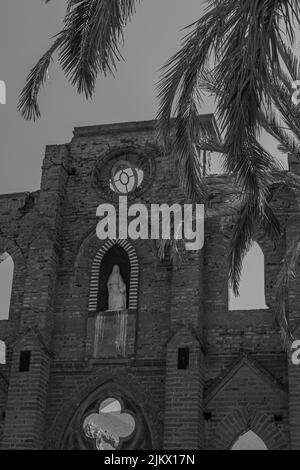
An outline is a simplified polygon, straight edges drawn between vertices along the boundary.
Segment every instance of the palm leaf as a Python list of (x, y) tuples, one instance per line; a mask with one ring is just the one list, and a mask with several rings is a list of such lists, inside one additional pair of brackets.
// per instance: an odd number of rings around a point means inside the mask
[(49, 67), (52, 60), (53, 55), (60, 45), (62, 40), (62, 36), (58, 36), (54, 43), (33, 68), (30, 72), (26, 80), (26, 84), (20, 95), (20, 97), (18, 105), (18, 109), (24, 119), (29, 120), (35, 120), (40, 117), (40, 110), (37, 99), (40, 89), (44, 84), (46, 80)]
[[(47, 69), (54, 52), (59, 49), (59, 60), (66, 75), (73, 85), (77, 87), (77, 92), (84, 93), (87, 99), (93, 95), (98, 74), (114, 73), (118, 62), (123, 58), (120, 51), (123, 41), (123, 30), (134, 14), (136, 5), (142, 0), (68, 0), (63, 28), (53, 45), (32, 69), (26, 80), (26, 84), (20, 94), (19, 109), (24, 119), (35, 119), (40, 117), (40, 112), (37, 100), (39, 90), (45, 81)], [(51, 0), (45, 0), (47, 4)]]
[(250, 248), (253, 242), (253, 237), (258, 226), (261, 225), (265, 232), (275, 243), (279, 240), (280, 234), (280, 225), (269, 205), (267, 203), (263, 208), (265, 214), (261, 214), (261, 208), (255, 199), (249, 195), (246, 195), (241, 209), (233, 228), (233, 235), (231, 240), (229, 256), (229, 284), (232, 288), (235, 295), (239, 296), (239, 285), (242, 269), (242, 263), (245, 255)]
[(64, 40), (60, 52), (60, 61), (65, 72), (73, 85), (77, 86), (78, 92), (80, 93), (84, 92), (87, 98), (93, 96), (95, 84), (98, 74), (103, 73), (103, 74), (112, 73), (116, 70), (117, 64), (122, 58), (120, 51), (120, 47), (123, 41), (123, 29), (131, 18), (135, 11), (136, 0), (76, 0), (73, 4), (65, 18), (65, 23), (63, 36)]
[(174, 55), (166, 65), (159, 86), (160, 107), (158, 115), (162, 137), (167, 136), (170, 130), (170, 119), (173, 112), (177, 117), (175, 135), (179, 135), (174, 150), (182, 164), (179, 168), (186, 172), (182, 176), (183, 183), (189, 179), (193, 187), (189, 187), (189, 193), (196, 194), (199, 190), (191, 176), (190, 149), (193, 143), (186, 141), (194, 136), (191, 128), (194, 124), (190, 117), (191, 107), (201, 106), (200, 98), (196, 103), (197, 87), (214, 53), (213, 73), (216, 84), (217, 110), (225, 137), (224, 144), (227, 171), (234, 176), (242, 194), (246, 195), (246, 201), (235, 230), (232, 244), (230, 268), (230, 278), (235, 291), (237, 292), (242, 258), (249, 247), (254, 223), (258, 223), (276, 238), (280, 235), (279, 225), (268, 204), (269, 194), (270, 172), (278, 170), (274, 160), (258, 142), (261, 125), (261, 116), (263, 109), (271, 103), (271, 91), (274, 84), (273, 77), (278, 75), (280, 70), (280, 56), (279, 45), (284, 41), (280, 21), (284, 18), (287, 36), (292, 44), (294, 37), (294, 22), (299, 22), (299, 6), (297, 1), (249, 0), (226, 0), (211, 2), (204, 16), (191, 26), (192, 30), (184, 40), (181, 50)]
[(279, 149), (285, 153), (288, 153), (296, 157), (299, 153), (299, 141), (295, 139), (292, 135), (284, 130), (275, 114), (274, 110), (270, 109), (264, 114), (264, 118), (262, 120), (262, 125), (267, 132), (274, 137), (280, 142)]
[(288, 293), (289, 282), (295, 277), (295, 271), (300, 252), (300, 237), (297, 235), (291, 243), (283, 261), (282, 267), (278, 275), (276, 285), (276, 317), (280, 330), (282, 342), (287, 351), (294, 339), (289, 326), (286, 314), (286, 300)]
[(287, 46), (284, 42), (280, 43), (279, 44), (279, 51), (282, 58), (293, 81), (300, 79), (300, 64), (298, 59), (295, 55), (291, 47)]

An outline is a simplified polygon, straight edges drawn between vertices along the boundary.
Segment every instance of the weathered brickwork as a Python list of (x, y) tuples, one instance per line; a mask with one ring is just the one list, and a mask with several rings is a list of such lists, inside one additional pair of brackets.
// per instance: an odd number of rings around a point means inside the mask
[[(130, 202), (157, 203), (189, 203), (180, 187), (171, 150), (164, 153), (157, 139), (154, 121), (76, 128), (70, 144), (47, 147), (42, 169), (41, 189), (32, 194), (22, 193), (0, 196), (0, 253), (7, 252), (13, 257), (15, 267), (9, 319), (0, 321), (0, 339), (7, 343), (7, 365), (0, 365), (0, 442), (3, 449), (54, 449), (76, 447), (80, 430), (75, 427), (91, 395), (124, 397), (133, 407), (148, 438), (147, 445), (157, 449), (229, 449), (240, 435), (250, 429), (263, 439), (269, 449), (300, 449), (300, 369), (293, 365), (282, 349), (275, 317), (275, 283), (285, 251), (300, 227), (297, 195), (282, 186), (274, 191), (272, 203), (285, 230), (281, 244), (276, 247), (258, 231), (255, 238), (264, 253), (265, 265), (265, 293), (268, 309), (248, 311), (228, 311), (228, 259), (231, 219), (223, 214), (207, 218), (205, 224), (205, 244), (200, 252), (187, 252), (180, 266), (168, 259), (159, 261), (156, 244), (150, 240), (130, 241), (139, 262), (137, 310), (128, 313), (126, 354), (115, 354), (112, 326), (110, 347), (106, 351), (104, 338), (100, 355), (93, 355), (97, 312), (88, 312), (93, 262), (104, 243), (96, 237), (96, 208), (103, 202), (117, 203), (116, 195), (108, 188), (102, 188), (101, 176), (109, 174), (106, 165), (130, 154), (145, 155), (145, 171), (142, 186), (130, 198)], [(293, 330), (299, 328), (300, 270), (291, 284), (288, 301), (288, 313)], [(222, 188), (231, 186), (228, 177), (207, 177), (213, 195), (210, 205), (217, 210), (222, 200)], [(29, 371), (20, 371), (20, 355), (22, 351), (31, 351)], [(188, 365), (179, 369), (180, 351), (188, 351)], [(291, 162), (291, 170), (299, 174), (297, 166)]]

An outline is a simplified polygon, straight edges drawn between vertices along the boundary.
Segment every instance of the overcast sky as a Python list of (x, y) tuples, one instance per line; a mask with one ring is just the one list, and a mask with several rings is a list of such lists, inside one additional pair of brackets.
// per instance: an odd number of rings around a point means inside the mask
[(94, 100), (88, 102), (76, 92), (63, 76), (59, 66), (53, 64), (50, 70), (50, 78), (41, 94), (42, 119), (35, 123), (23, 121), (16, 109), (19, 93), (31, 68), (50, 44), (50, 38), (60, 30), (66, 2), (62, 0), (54, 0), (45, 6), (42, 0), (2, 0), (0, 7), (0, 79), (5, 81), (7, 86), (7, 105), (0, 105), (0, 147), (1, 151), (0, 184), (0, 193), (39, 189), (41, 166), (45, 144), (70, 142), (73, 127), (82, 125), (153, 119), (156, 112), (156, 96), (155, 85), (159, 76), (159, 69), (169, 57), (177, 50), (182, 33), (178, 31), (192, 22), (201, 15), (202, 8), (200, 0), (144, 0), (137, 8), (137, 14), (127, 28), (125, 33), (124, 62), (120, 63), (116, 77), (100, 78), (98, 82)]
[[(94, 99), (88, 102), (67, 82), (58, 65), (52, 64), (50, 71), (50, 77), (40, 97), (42, 117), (37, 123), (23, 121), (17, 111), (18, 94), (24, 85), (27, 74), (51, 42), (50, 38), (60, 30), (66, 2), (62, 0), (53, 0), (46, 6), (43, 0), (2, 0), (0, 7), (0, 80), (5, 80), (7, 87), (7, 105), (0, 105), (0, 193), (35, 190), (39, 188), (42, 158), (46, 144), (57, 144), (71, 141), (73, 127), (82, 125), (153, 119), (157, 109), (155, 85), (159, 77), (159, 69), (178, 48), (182, 35), (181, 29), (201, 16), (203, 9), (202, 0), (144, 0), (137, 8), (137, 13), (125, 32), (124, 62), (120, 63), (116, 77), (99, 78)], [(212, 111), (212, 108), (205, 108), (203, 112)]]

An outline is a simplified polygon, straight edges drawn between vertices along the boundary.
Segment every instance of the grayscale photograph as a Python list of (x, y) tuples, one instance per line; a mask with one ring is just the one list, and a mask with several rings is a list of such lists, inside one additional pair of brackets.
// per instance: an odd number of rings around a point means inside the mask
[(98, 464), (130, 467), (182, 465), (200, 466), (203, 451), (252, 450), (300, 450), (300, 0), (2, 0), (0, 7), (0, 451), (95, 450)]

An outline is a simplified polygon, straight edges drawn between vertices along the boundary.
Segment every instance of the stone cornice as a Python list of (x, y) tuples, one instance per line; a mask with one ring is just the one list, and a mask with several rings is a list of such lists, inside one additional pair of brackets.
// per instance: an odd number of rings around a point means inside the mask
[[(134, 132), (155, 132), (157, 124), (157, 120), (149, 120), (147, 121), (135, 121), (129, 122), (117, 123), (98, 125), (75, 127), (73, 131), (74, 138), (81, 137), (88, 137), (97, 135), (100, 136), (108, 134), (118, 134)], [(199, 116), (199, 121), (211, 125), (211, 129), (216, 135), (220, 140), (220, 134), (216, 122), (215, 118), (213, 114), (204, 114)], [(174, 122), (174, 118), (170, 121)]]

